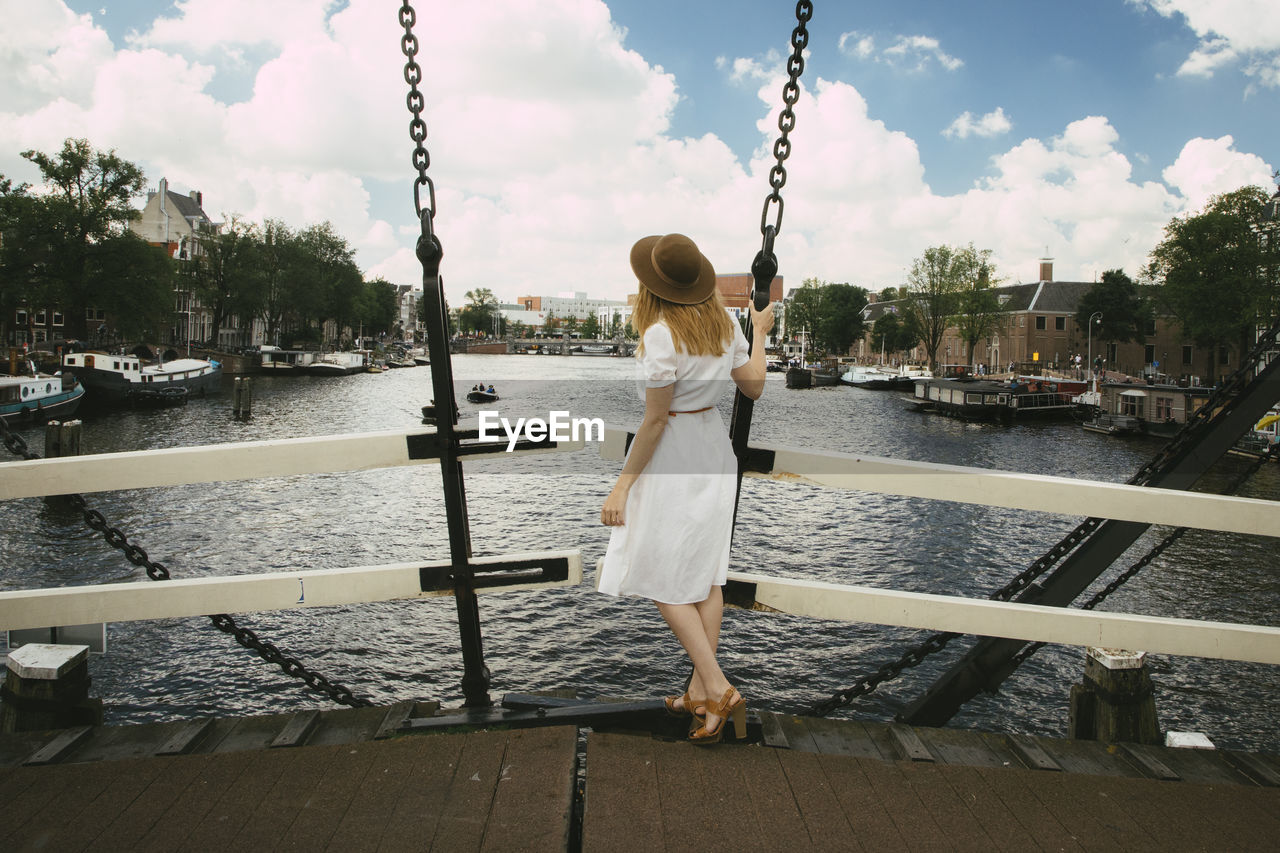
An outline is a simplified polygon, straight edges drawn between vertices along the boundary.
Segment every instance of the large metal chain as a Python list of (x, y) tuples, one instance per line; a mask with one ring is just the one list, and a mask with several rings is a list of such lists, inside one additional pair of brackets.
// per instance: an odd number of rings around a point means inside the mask
[[(223, 613), (209, 616), (212, 623), (221, 630), (234, 636), (241, 645), (258, 653), (264, 660), (277, 665), (289, 676), (302, 680), (309, 689), (327, 696), (334, 702), (354, 707), (372, 706), (372, 702), (354, 695), (350, 689), (309, 670), (296, 659), (283, 655), (275, 645), (259, 638), (253, 631), (239, 627), (231, 616)], [(100, 512), (89, 507), (81, 494), (71, 494), (62, 497), (83, 514), (86, 525), (103, 536), (108, 544), (121, 551), (132, 564), (143, 568), (151, 580), (168, 580), (171, 576), (166, 566), (150, 559), (145, 549), (130, 540), (119, 528), (112, 526)], [(11, 431), (1, 418), (0, 428), (6, 448), (27, 460), (41, 459), (39, 455), (29, 450), (25, 440)]]
[[(434, 185), (427, 172), (431, 159), (425, 145), (427, 126), (421, 116), (426, 100), (417, 85), (422, 81), (422, 68), (415, 60), (419, 49), (419, 43), (412, 30), (416, 22), (416, 13), (409, 1), (404, 1), (399, 13), (399, 20), (405, 31), (401, 41), (401, 48), (406, 60), (403, 77), (410, 88), (405, 101), (412, 116), (409, 125), (409, 135), (415, 146), (411, 156), (412, 164), (418, 174), (414, 184), (415, 211), (419, 219), (424, 221), (424, 228), (429, 228), (428, 223), (433, 220), (436, 208)], [(420, 191), (425, 187), (427, 191), (428, 205), (424, 208)]]
[[(772, 240), (781, 230), (784, 208), (781, 192), (786, 183), (787, 177), (785, 162), (790, 154), (789, 134), (795, 125), (794, 105), (798, 100), (800, 92), (798, 81), (804, 69), (803, 51), (808, 42), (807, 22), (811, 19), (813, 11), (812, 3), (807, 0), (800, 0), (796, 6), (797, 25), (791, 36), (792, 52), (787, 62), (788, 80), (783, 87), (783, 98), (784, 106), (779, 115), (778, 124), (780, 135), (774, 143), (773, 152), (776, 162), (770, 169), (769, 180), (771, 191), (767, 196), (763, 205), (760, 228), (765, 244), (765, 253), (771, 253)], [(769, 223), (770, 208), (775, 204), (777, 209), (774, 223)]]

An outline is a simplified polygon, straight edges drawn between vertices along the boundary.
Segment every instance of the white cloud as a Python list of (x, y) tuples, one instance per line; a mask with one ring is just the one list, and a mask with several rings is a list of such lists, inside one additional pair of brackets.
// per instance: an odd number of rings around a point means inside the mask
[(966, 111), (956, 118), (942, 133), (945, 137), (965, 139), (972, 135), (986, 138), (990, 138), (1008, 133), (1012, 128), (1012, 123), (1004, 113), (1002, 108), (998, 107), (995, 111), (986, 114), (976, 119), (971, 112)]
[[(625, 46), (623, 35), (599, 0), (542, 0), (537, 4), (440, 4), (419, 24), (432, 178), (437, 186), (437, 229), (445, 248), (444, 277), (455, 302), (466, 290), (487, 286), (504, 299), (575, 289), (620, 299), (635, 286), (624, 254), (638, 235), (681, 230), (694, 236), (722, 272), (745, 270), (759, 246), (759, 223), (777, 129), (777, 94), (785, 77), (781, 54), (716, 62), (758, 93), (756, 155), (745, 163), (717, 136), (673, 137), (669, 125), (680, 94), (674, 77)], [(358, 248), (361, 268), (402, 284), (421, 280), (413, 252), (412, 177), (398, 21), (381, 0), (352, 0), (342, 7), (316, 0), (295, 30), (257, 21), (249, 6), (232, 6), (244, 27), (207, 38), (223, 22), (207, 0), (191, 0), (123, 47), (115, 47), (92, 21), (50, 1), (8, 16), (0, 37), (0, 173), (32, 181), (31, 166), (15, 154), (29, 147), (55, 151), (66, 136), (83, 136), (142, 165), (153, 185), (163, 175), (177, 191), (200, 189), (209, 213), (281, 218), (298, 228), (326, 218)], [(1169, 219), (1211, 194), (1265, 179), (1269, 168), (1255, 155), (1234, 151), (1231, 138), (1190, 141), (1159, 182), (1135, 183), (1116, 128), (1100, 115), (1072, 121), (1053, 139), (1025, 139), (991, 160), (990, 174), (965, 192), (942, 196), (929, 185), (916, 141), (881, 121), (856, 87), (807, 72), (798, 104), (778, 255), (790, 283), (810, 276), (877, 287), (901, 283), (904, 269), (929, 245), (969, 243), (993, 250), (1004, 276), (1031, 278), (1046, 244), (1055, 252), (1059, 277), (1089, 279), (1098, 270), (1139, 265)], [(934, 40), (884, 39), (851, 32), (841, 50), (888, 62), (956, 67)], [(250, 97), (230, 104), (208, 93), (216, 74), (240, 62), (239, 49), (260, 52)], [(999, 109), (984, 116), (962, 115), (952, 126), (955, 137), (1008, 132), (1010, 119)], [(18, 0), (0, 0), (0, 12), (18, 10)]]
[(1131, 5), (1151, 9), (1167, 19), (1179, 14), (1200, 40), (1199, 44), (1178, 69), (1178, 74), (1188, 76), (1212, 76), (1218, 69), (1241, 62), (1244, 74), (1264, 86), (1280, 88), (1280, 4), (1272, 0), (1127, 0)]
[(1191, 210), (1200, 210), (1211, 196), (1231, 191), (1250, 184), (1267, 187), (1270, 183), (1271, 167), (1256, 155), (1234, 151), (1234, 139), (1228, 135), (1217, 139), (1196, 138), (1187, 142), (1174, 163), (1162, 171), (1162, 176), (1166, 183), (1175, 188), (1186, 201), (1186, 207)]
[(946, 71), (955, 71), (964, 65), (963, 61), (944, 52), (938, 40), (932, 37), (920, 35), (897, 35), (889, 46), (877, 52), (875, 37), (856, 31), (841, 33), (838, 42), (838, 49), (846, 55), (863, 60), (870, 59), (915, 72), (924, 72), (934, 62)]

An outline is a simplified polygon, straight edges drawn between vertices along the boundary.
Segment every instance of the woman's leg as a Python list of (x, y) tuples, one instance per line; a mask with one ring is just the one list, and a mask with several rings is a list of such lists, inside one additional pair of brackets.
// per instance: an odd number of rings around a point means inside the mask
[[(694, 605), (697, 610), (713, 654), (717, 652), (723, 612), (722, 586), (712, 586), (708, 598)], [(703, 699), (707, 697), (718, 698), (718, 694), (711, 694), (695, 666), (689, 689), (689, 695), (696, 699)]]
[[(704, 691), (699, 695), (690, 693), (697, 698), (705, 698), (718, 701), (730, 686), (719, 666), (698, 605), (692, 604), (669, 604), (657, 602), (658, 608), (695, 666), (695, 678), (701, 685)], [(708, 718), (708, 726), (712, 728), (719, 718), (712, 714)]]

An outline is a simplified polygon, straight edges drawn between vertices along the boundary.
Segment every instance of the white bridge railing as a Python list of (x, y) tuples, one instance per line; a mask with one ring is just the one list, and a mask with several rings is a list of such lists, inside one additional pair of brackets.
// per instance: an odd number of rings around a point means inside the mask
[[(730, 579), (754, 585), (756, 607), (813, 617), (1066, 644), (1140, 649), (1151, 652), (1280, 664), (1280, 628), (1089, 611), (850, 586), (734, 572)], [(830, 487), (1078, 516), (1087, 516), (1280, 537), (1280, 510), (1270, 501), (837, 453), (771, 447), (773, 469), (749, 476)], [(421, 571), (435, 564), (398, 564), (221, 577), (0, 592), (0, 630), (325, 606), (444, 595), (449, 589), (422, 590)], [(0, 500), (438, 463), (410, 452), (412, 442), (434, 432), (423, 429), (116, 453), (0, 464)], [(578, 585), (582, 578), (581, 556), (576, 550), (514, 555), (520, 559), (569, 559), (569, 575), (564, 581), (505, 584), (501, 589)], [(627, 431), (608, 429), (600, 449), (603, 459), (622, 460)], [(570, 441), (549, 447), (515, 450), (516, 454), (575, 451), (585, 443)], [(476, 565), (513, 559), (507, 557), (474, 558)]]

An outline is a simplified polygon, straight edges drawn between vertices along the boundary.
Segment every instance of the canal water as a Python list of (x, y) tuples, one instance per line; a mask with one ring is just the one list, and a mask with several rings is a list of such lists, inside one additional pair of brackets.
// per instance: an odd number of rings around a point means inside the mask
[[(480, 606), (493, 694), (573, 687), (582, 696), (650, 697), (676, 691), (686, 671), (679, 647), (649, 602), (603, 596), (593, 590), (594, 567), (609, 538), (597, 514), (621, 464), (601, 460), (595, 442), (579, 452), (528, 457), (499, 456), (465, 464), (473, 546), (476, 555), (581, 548), (588, 576), (581, 588), (481, 595)], [(448, 547), (438, 468), (428, 466), (96, 494), (87, 499), (177, 578), (447, 559)], [(731, 569), (978, 598), (1003, 585), (1080, 522), (1074, 518), (747, 479), (744, 483)], [(775, 444), (1123, 483), (1160, 445), (1098, 436), (1069, 423), (1004, 426), (968, 423), (909, 411), (906, 395), (841, 387), (791, 391), (772, 373), (752, 426), (754, 440)], [(417, 427), (431, 393), (429, 368), (342, 377), (255, 378), (254, 418), (233, 420), (229, 377), (221, 393), (174, 409), (85, 414), (84, 450), (94, 453)], [(274, 712), (329, 706), (200, 618), (110, 625), (108, 653), (90, 664), (94, 687), (112, 723)], [(378, 703), (420, 698), (460, 704), (461, 663), (452, 598), (242, 615), (238, 621), (321, 674)], [(898, 656), (927, 632), (728, 610), (722, 642), (722, 662), (753, 707), (798, 713)], [(1104, 610), (1269, 625), (1280, 606), (1280, 544), (1269, 538), (1193, 531), (1109, 599)], [(462, 355), (453, 359), (463, 417), (479, 412), (464, 396), (476, 382), (493, 383), (502, 399), (490, 407), (511, 420), (559, 411), (634, 427), (642, 410), (629, 358)], [(1155, 655), (1151, 667), (1162, 726), (1206, 732), (1219, 746), (1280, 752), (1280, 670), (1268, 666)], [(149, 580), (69, 511), (21, 499), (0, 505), (0, 589), (16, 589)], [(1032, 658), (996, 694), (976, 697), (953, 719), (952, 726), (1064, 736), (1070, 685), (1082, 675), (1083, 649), (1050, 646)], [(960, 642), (834, 715), (885, 721), (923, 690), (969, 645)], [(1258, 473), (1240, 494), (1280, 500), (1280, 465)], [(1145, 536), (1120, 565), (1135, 562), (1163, 533), (1158, 529)], [(1212, 476), (1224, 478), (1244, 463), (1228, 459)], [(32, 447), (42, 448), (42, 431), (20, 430)], [(732, 397), (726, 392), (721, 409), (727, 423)]]

